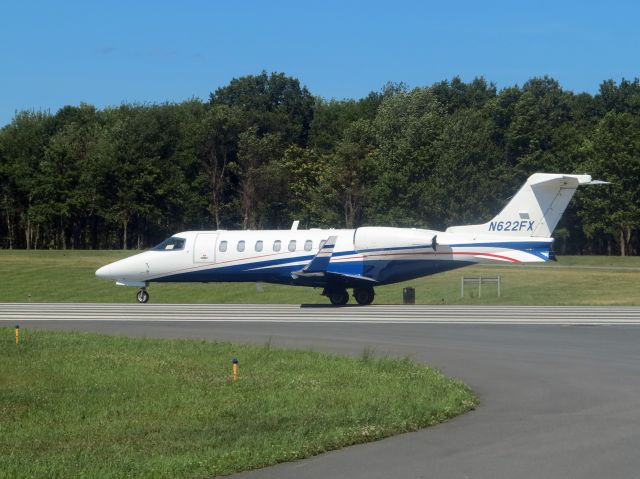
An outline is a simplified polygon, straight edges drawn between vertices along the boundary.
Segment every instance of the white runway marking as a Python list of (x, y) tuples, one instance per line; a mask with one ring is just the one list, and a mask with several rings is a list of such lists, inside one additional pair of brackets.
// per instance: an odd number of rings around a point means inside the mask
[(497, 306), (377, 305), (362, 307), (326, 307), (322, 305), (274, 305), (254, 304), (248, 305), (124, 304), (52, 303), (0, 303), (0, 322), (34, 321), (92, 321), (155, 322), (247, 322), (302, 323), (426, 324), (434, 323), (445, 324), (544, 324), (567, 325), (640, 325), (640, 307), (605, 307)]

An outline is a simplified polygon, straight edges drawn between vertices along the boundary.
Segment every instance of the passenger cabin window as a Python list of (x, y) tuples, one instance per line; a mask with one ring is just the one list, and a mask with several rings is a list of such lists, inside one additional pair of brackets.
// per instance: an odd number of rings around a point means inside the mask
[(226, 252), (227, 248), (227, 242), (226, 240), (219, 242), (219, 251), (222, 252)]
[(174, 237), (171, 237), (151, 249), (157, 251), (170, 251), (183, 250), (185, 245), (186, 240), (182, 238)]
[(245, 249), (245, 242), (244, 240), (240, 240), (237, 245), (237, 251), (239, 252), (243, 252)]
[(304, 250), (307, 251), (311, 251), (312, 249), (312, 240), (306, 240), (304, 246)]
[(257, 240), (255, 246), (255, 251), (257, 252), (261, 252), (263, 249), (263, 241), (261, 240)]
[(281, 241), (279, 240), (275, 240), (273, 244), (273, 251), (278, 252), (281, 250)]
[(296, 240), (291, 240), (288, 245), (288, 249), (290, 252), (294, 252), (296, 249)]
[(322, 249), (325, 244), (327, 240), (321, 240), (319, 244), (319, 249)]

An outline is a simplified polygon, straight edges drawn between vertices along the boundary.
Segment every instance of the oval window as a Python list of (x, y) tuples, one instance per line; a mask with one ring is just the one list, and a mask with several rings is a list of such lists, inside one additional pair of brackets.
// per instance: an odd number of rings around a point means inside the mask
[(304, 246), (304, 250), (307, 251), (311, 251), (312, 249), (312, 240), (306, 240)]
[(273, 251), (278, 252), (281, 250), (281, 241), (279, 240), (275, 240), (273, 244)]
[(244, 240), (240, 240), (237, 245), (237, 251), (239, 252), (243, 252), (245, 249), (245, 242)]
[(255, 251), (257, 252), (261, 252), (263, 249), (263, 242), (262, 240), (258, 240), (255, 245)]
[(296, 240), (291, 240), (288, 245), (288, 249), (290, 252), (294, 252), (296, 249)]
[(227, 241), (225, 240), (223, 241), (221, 241), (219, 245), (219, 251), (222, 252), (226, 252), (227, 248)]

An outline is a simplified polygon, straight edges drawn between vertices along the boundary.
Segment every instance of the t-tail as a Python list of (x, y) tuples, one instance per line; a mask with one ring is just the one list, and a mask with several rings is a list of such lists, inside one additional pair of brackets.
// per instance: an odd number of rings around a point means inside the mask
[(456, 226), (446, 229), (447, 233), (528, 237), (543, 238), (550, 238), (569, 202), (579, 185), (602, 184), (607, 182), (592, 180), (591, 175), (579, 175), (536, 173), (529, 177), (525, 183), (500, 213), (487, 223), (476, 225)]

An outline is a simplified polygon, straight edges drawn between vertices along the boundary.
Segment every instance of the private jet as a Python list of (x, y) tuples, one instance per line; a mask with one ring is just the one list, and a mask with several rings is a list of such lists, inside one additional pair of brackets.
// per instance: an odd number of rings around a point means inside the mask
[(119, 285), (140, 287), (136, 298), (141, 304), (149, 301), (148, 286), (155, 282), (247, 282), (284, 284), (320, 288), (333, 305), (346, 305), (350, 300), (349, 289), (358, 305), (370, 305), (374, 299), (376, 286), (391, 284), (479, 263), (524, 263), (554, 260), (551, 235), (579, 185), (605, 184), (586, 175), (535, 173), (531, 176), (499, 214), (485, 224), (452, 226), (443, 231), (414, 228), (366, 226), (353, 229), (299, 229), (297, 220), (289, 230), (187, 231), (175, 234), (151, 249), (104, 266), (96, 271), (96, 277), (113, 280)]

